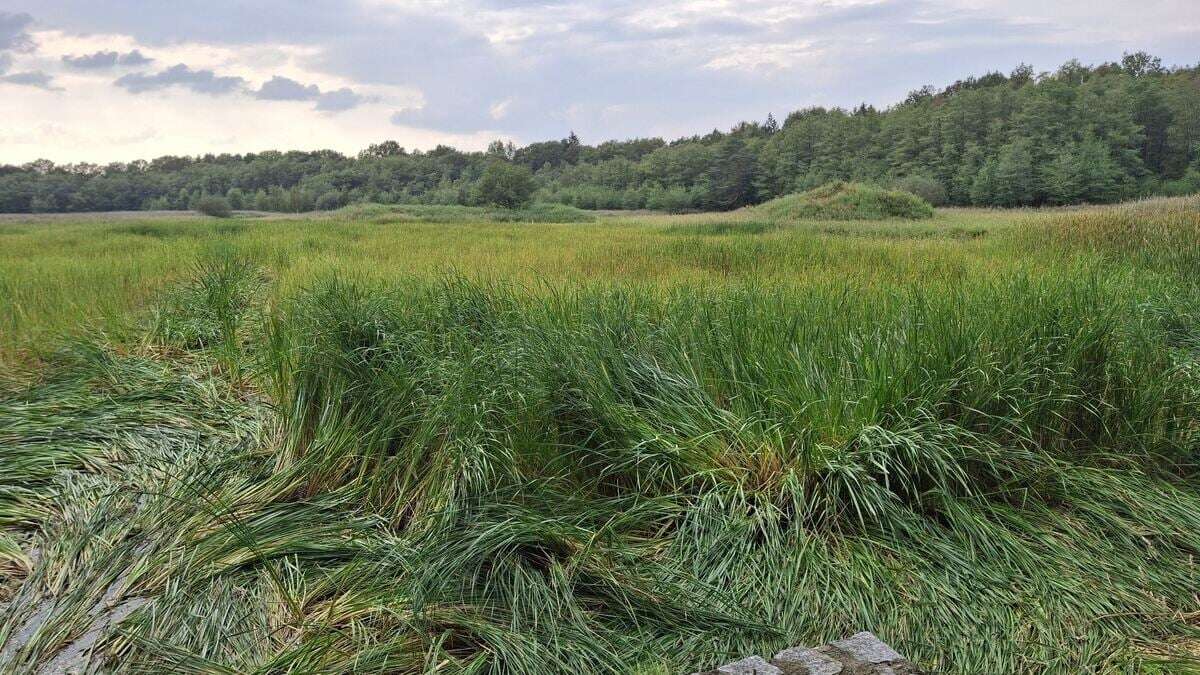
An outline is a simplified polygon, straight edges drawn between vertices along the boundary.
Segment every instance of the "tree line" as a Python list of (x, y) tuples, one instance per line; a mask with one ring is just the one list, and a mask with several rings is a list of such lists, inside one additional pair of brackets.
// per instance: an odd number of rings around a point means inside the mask
[(533, 199), (595, 209), (727, 210), (842, 179), (905, 188), (937, 204), (992, 206), (1056, 205), (1114, 201), (1146, 195), (1200, 192), (1200, 66), (1165, 68), (1159, 59), (1139, 51), (1114, 62), (1091, 66), (1070, 60), (1055, 71), (1037, 74), (1028, 66), (961, 80), (940, 90), (925, 86), (886, 110), (863, 104), (853, 109), (813, 107), (793, 112), (782, 121), (743, 122), (729, 130), (673, 140), (646, 138), (585, 145), (575, 136), (518, 147), (497, 140), (484, 152), (464, 152), (442, 145), (428, 151), (408, 151), (392, 140), (374, 144), (352, 157), (331, 150), (170, 157), (125, 163), (56, 165), (48, 160), (0, 167), (0, 212), (88, 211), (191, 208), (205, 197), (222, 196), (232, 208), (292, 212), (336, 208), (352, 202), (519, 205)]

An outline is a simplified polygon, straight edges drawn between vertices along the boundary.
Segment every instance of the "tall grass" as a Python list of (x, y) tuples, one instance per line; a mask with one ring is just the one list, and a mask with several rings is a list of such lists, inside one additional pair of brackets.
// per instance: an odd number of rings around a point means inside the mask
[[(119, 672), (678, 672), (870, 629), (931, 670), (952, 672), (1083, 672), (1185, 667), (1196, 632), (1200, 499), (1195, 471), (1200, 383), (1194, 256), (1200, 242), (1179, 231), (1200, 219), (1191, 203), (1172, 202), (1127, 211), (1062, 213), (963, 239), (873, 224), (852, 239), (814, 227), (803, 233), (723, 226), (704, 233), (712, 219), (595, 226), (618, 240), (573, 248), (576, 262), (636, 245), (675, 277), (633, 274), (644, 262), (623, 259), (589, 277), (403, 274), (311, 267), (301, 281), (249, 255), (247, 243), (216, 251), (161, 293), (127, 341), (50, 354), (38, 380), (0, 395), (0, 446), (10, 459), (0, 474), (0, 515), (12, 541), (0, 550), (15, 593), (0, 626), (0, 649), (23, 668), (57, 659), (105, 610), (135, 597), (145, 601), (98, 642), (97, 654)], [(1146, 241), (1131, 247), (1112, 227), (1139, 227)], [(591, 236), (546, 228), (547, 238)]]

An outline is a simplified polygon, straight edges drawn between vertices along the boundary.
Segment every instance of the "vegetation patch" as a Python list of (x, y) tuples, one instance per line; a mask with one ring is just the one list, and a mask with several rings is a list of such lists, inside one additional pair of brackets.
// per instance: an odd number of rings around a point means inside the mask
[[(77, 256), (62, 263), (53, 243), (99, 229), (86, 224), (49, 224), (8, 256), (21, 274), (1, 276), (0, 319), (21, 329), (29, 307), (78, 311), (80, 288), (137, 286), (114, 261), (133, 256), (174, 280), (182, 262), (205, 256), (143, 305), (129, 329), (54, 342), (38, 375), (0, 387), (0, 659), (19, 672), (74, 666), (101, 672), (673, 673), (713, 667), (739, 655), (823, 642), (867, 627), (929, 671), (953, 673), (1179, 672), (1189, 655), (1173, 653), (1199, 638), (1196, 559), (1200, 554), (1200, 367), (1200, 239), (1195, 201), (1161, 200), (1116, 208), (1032, 214), (951, 213), (995, 234), (975, 239), (834, 237), (813, 228), (782, 228), (768, 236), (664, 236), (677, 220), (661, 216), (589, 226), (372, 227), (357, 220), (267, 220), (250, 235), (207, 248), (182, 238), (133, 252), (120, 236), (98, 242), (105, 275), (81, 285)], [(489, 278), (446, 276), (420, 248), (493, 265)], [(274, 256), (311, 240), (323, 246), (319, 263)], [(327, 263), (349, 250), (361, 264), (340, 270)], [(609, 265), (587, 277), (575, 276), (588, 259)], [(939, 227), (889, 220), (866, 228)], [(64, 298), (45, 278), (61, 272)], [(361, 250), (343, 234), (365, 234)]]
[(209, 195), (205, 195), (197, 199), (193, 205), (193, 209), (201, 214), (219, 218), (228, 218), (232, 216), (232, 208), (229, 201), (225, 197)]
[(124, 234), (159, 239), (191, 235), (188, 225), (176, 223), (136, 223), (134, 224), (113, 227), (108, 230), (114, 234)]
[(917, 219), (933, 217), (933, 209), (926, 201), (911, 193), (898, 190), (889, 190), (858, 183), (838, 181), (804, 192), (777, 198), (761, 205), (755, 210), (776, 223), (788, 223), (801, 220), (875, 220), (892, 218)]
[(666, 228), (665, 232), (676, 235), (723, 236), (727, 235), (754, 235), (766, 233), (777, 228), (776, 224), (758, 220), (749, 220), (741, 221), (733, 220), (731, 221), (722, 221), (674, 225)]
[(378, 224), (406, 222), (451, 223), (494, 222), (573, 223), (593, 222), (596, 216), (583, 210), (561, 204), (537, 203), (521, 208), (506, 208), (450, 205), (393, 205), (373, 204), (351, 205), (336, 212), (336, 217), (351, 220), (365, 220)]

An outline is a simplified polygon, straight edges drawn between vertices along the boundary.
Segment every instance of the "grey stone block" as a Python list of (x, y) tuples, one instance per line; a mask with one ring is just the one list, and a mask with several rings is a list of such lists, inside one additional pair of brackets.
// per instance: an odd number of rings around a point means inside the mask
[(910, 662), (870, 632), (860, 632), (848, 638), (814, 648), (795, 647), (781, 651), (769, 662), (756, 655), (714, 669), (691, 675), (922, 675), (922, 670), (915, 664)]
[(781, 668), (786, 675), (837, 675), (843, 671), (843, 665), (826, 654), (809, 648), (793, 647), (780, 652), (772, 659), (772, 663)]
[(864, 663), (877, 664), (904, 660), (901, 655), (873, 634), (865, 631), (853, 635), (848, 638), (831, 643), (832, 646), (850, 655), (856, 660)]
[(721, 675), (783, 675), (783, 671), (779, 668), (758, 656), (752, 656), (741, 660), (721, 666), (715, 671)]

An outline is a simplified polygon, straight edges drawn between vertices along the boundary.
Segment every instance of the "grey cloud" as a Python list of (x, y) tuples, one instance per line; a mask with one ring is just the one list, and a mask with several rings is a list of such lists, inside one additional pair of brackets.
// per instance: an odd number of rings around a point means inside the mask
[(235, 76), (219, 76), (209, 69), (194, 70), (184, 64), (178, 64), (163, 71), (149, 75), (142, 73), (132, 73), (116, 79), (115, 84), (134, 94), (165, 89), (174, 86), (181, 86), (198, 93), (213, 95), (228, 94), (243, 87), (246, 81), (242, 78)]
[(0, 75), (4, 74), (11, 66), (12, 60), (8, 54), (0, 53)]
[(254, 93), (255, 97), (262, 100), (285, 101), (316, 101), (315, 110), (327, 112), (338, 112), (355, 108), (368, 100), (368, 98), (346, 87), (331, 91), (322, 92), (317, 85), (306, 85), (290, 78), (276, 75), (266, 82)]
[(76, 56), (70, 55), (62, 57), (63, 63), (69, 67), (81, 70), (99, 70), (112, 68), (119, 65), (124, 66), (141, 66), (149, 63), (154, 60), (146, 56), (136, 49), (126, 53), (119, 53), (115, 51), (99, 51), (92, 54)]
[(315, 108), (320, 111), (335, 112), (348, 110), (358, 106), (365, 101), (365, 98), (348, 88), (340, 88), (340, 89), (323, 93), (318, 99)]
[(272, 79), (262, 85), (259, 90), (254, 93), (254, 97), (265, 100), (290, 101), (304, 101), (317, 99), (321, 95), (319, 87), (315, 85), (304, 85), (297, 81), (286, 77), (274, 76)]
[(0, 50), (11, 50), (21, 52), (33, 51), (35, 44), (25, 29), (34, 21), (29, 13), (18, 13), (0, 12)]
[(8, 74), (0, 77), (0, 81), (12, 84), (27, 86), (49, 90), (60, 90), (53, 85), (53, 78), (49, 75), (41, 71), (28, 71)]
[(100, 51), (93, 54), (78, 56), (70, 55), (62, 57), (63, 63), (70, 67), (78, 69), (102, 69), (114, 67), (116, 64), (119, 56), (118, 52), (112, 51)]
[(135, 49), (131, 51), (123, 54), (118, 57), (118, 64), (124, 66), (139, 66), (151, 63), (154, 59), (143, 55), (139, 50)]

